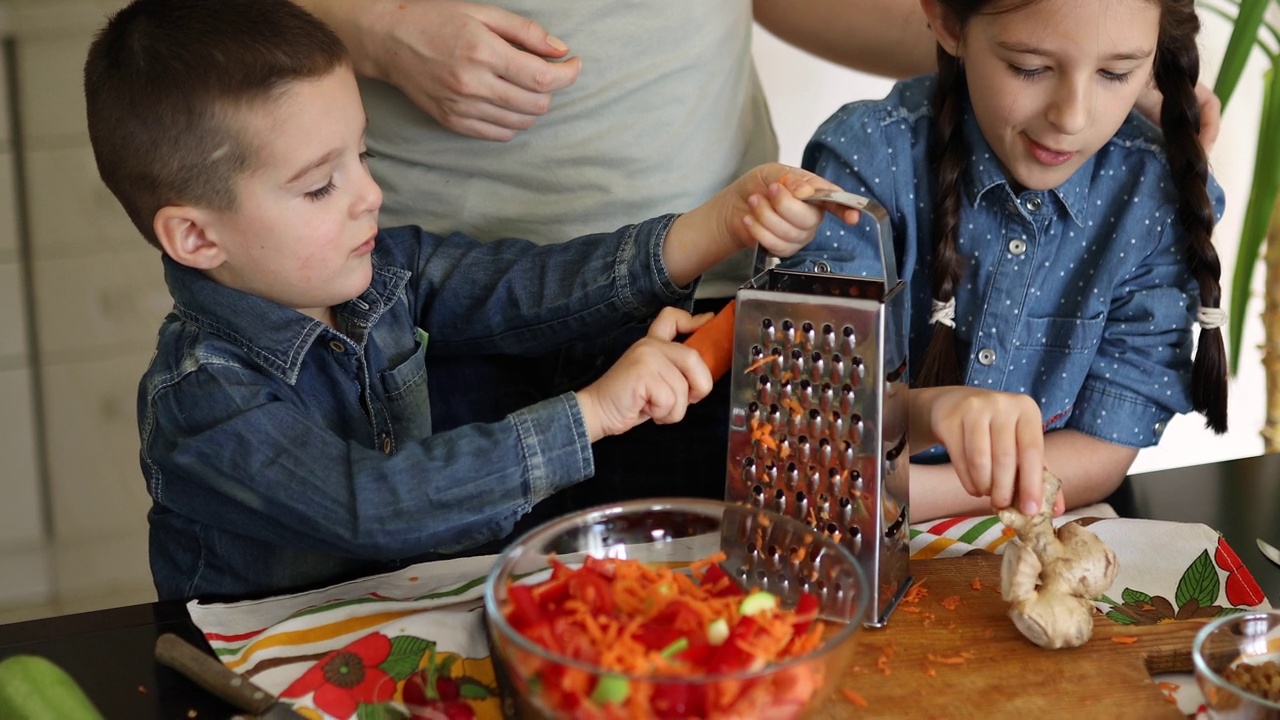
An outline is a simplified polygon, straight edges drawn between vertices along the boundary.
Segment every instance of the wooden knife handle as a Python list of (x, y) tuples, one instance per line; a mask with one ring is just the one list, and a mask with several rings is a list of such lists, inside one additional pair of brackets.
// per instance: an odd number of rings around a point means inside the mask
[(218, 697), (243, 711), (258, 715), (263, 713), (275, 702), (276, 698), (229, 668), (215, 657), (209, 655), (175, 634), (167, 633), (157, 638), (155, 652), (157, 661), (173, 669)]

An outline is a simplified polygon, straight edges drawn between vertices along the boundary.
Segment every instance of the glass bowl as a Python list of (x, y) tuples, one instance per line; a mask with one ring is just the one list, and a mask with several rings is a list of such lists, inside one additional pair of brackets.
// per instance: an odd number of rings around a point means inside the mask
[[(540, 718), (665, 717), (799, 719), (836, 687), (852, 660), (854, 636), (863, 623), (873, 592), (855, 558), (837, 542), (803, 523), (772, 512), (714, 500), (675, 498), (634, 501), (589, 509), (547, 523), (527, 533), (501, 554), (488, 578), (484, 600), (493, 659), (510, 716)], [(531, 587), (549, 588), (556, 563), (576, 571), (605, 558), (642, 562), (647, 576), (667, 577), (648, 591), (659, 593), (657, 602), (673, 604), (675, 579), (670, 573), (684, 574), (695, 586), (704, 566), (708, 582), (713, 574), (722, 589), (731, 583), (746, 592), (767, 591), (782, 611), (816, 607), (818, 625), (793, 625), (795, 638), (805, 626), (813, 633), (810, 649), (793, 657), (766, 663), (758, 659), (741, 670), (695, 674), (649, 665), (643, 671), (608, 668), (549, 649), (530, 638), (535, 632), (556, 634), (556, 616), (531, 626), (516, 607), (532, 595)], [(708, 628), (696, 650), (733, 643), (709, 629), (715, 622), (697, 620)], [(688, 647), (681, 636), (668, 648), (675, 663), (683, 662)], [(651, 628), (629, 624), (630, 638)], [(562, 649), (572, 638), (561, 637), (553, 644)], [(718, 562), (706, 560), (724, 554)]]
[[(1280, 719), (1280, 703), (1262, 696), (1264, 691), (1251, 691), (1231, 681), (1244, 664), (1260, 666), (1268, 662), (1280, 663), (1280, 610), (1271, 609), (1219, 617), (1208, 624), (1197, 633), (1192, 646), (1193, 663), (1197, 682), (1205, 698), (1206, 707), (1212, 717), (1235, 720)], [(1280, 682), (1280, 673), (1271, 673), (1276, 676), (1276, 682)]]

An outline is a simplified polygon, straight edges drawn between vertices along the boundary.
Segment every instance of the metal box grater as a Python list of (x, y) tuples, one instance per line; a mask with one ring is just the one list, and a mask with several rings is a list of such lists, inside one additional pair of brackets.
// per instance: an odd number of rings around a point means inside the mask
[(884, 279), (851, 277), (821, 272), (801, 272), (779, 269), (777, 259), (758, 253), (753, 278), (738, 291), (733, 356), (726, 499), (776, 511), (801, 520), (847, 547), (859, 561), (876, 593), (866, 625), (882, 627), (910, 584), (909, 560), (906, 288), (898, 278), (887, 210), (868, 199), (848, 193), (832, 193), (817, 197), (855, 207), (878, 224)]

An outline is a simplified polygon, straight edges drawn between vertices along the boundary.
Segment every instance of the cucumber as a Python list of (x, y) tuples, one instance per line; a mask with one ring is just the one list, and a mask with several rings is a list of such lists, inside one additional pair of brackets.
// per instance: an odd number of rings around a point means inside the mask
[(44, 720), (55, 718), (62, 720), (104, 720), (101, 714), (74, 680), (58, 665), (39, 655), (13, 655), (0, 662), (0, 718), (7, 720)]

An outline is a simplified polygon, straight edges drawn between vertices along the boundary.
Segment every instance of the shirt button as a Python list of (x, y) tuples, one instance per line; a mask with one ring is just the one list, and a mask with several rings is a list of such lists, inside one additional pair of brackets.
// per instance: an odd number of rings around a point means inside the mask
[(346, 351), (346, 346), (342, 342), (335, 340), (330, 340), (329, 345), (330, 349), (337, 353), (342, 353)]
[(1024, 199), (1024, 207), (1031, 212), (1036, 212), (1041, 208), (1042, 202), (1039, 197), (1032, 196)]
[(1166, 422), (1157, 422), (1154, 426), (1154, 434), (1158, 437), (1162, 434), (1166, 427)]
[(384, 454), (390, 455), (392, 451), (392, 442), (390, 436), (384, 436), (382, 442), (382, 447)]
[(1021, 239), (1014, 239), (1009, 242), (1008, 246), (1009, 252), (1016, 256), (1019, 256), (1025, 253), (1027, 246), (1025, 241)]
[(978, 359), (979, 363), (985, 366), (992, 366), (996, 360), (996, 352), (990, 348), (982, 348), (978, 354)]

